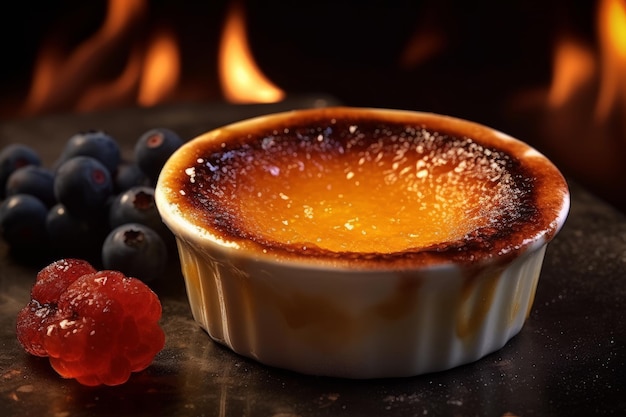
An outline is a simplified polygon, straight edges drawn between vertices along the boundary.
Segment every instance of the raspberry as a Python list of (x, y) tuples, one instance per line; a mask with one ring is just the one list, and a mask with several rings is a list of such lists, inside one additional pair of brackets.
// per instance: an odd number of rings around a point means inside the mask
[(63, 292), (65, 292), (68, 286), (83, 275), (96, 272), (96, 270), (91, 264), (84, 260), (76, 259), (64, 259), (52, 263), (41, 270), (37, 275), (35, 284), (31, 291), (32, 298), (42, 304), (56, 303)]
[[(159, 325), (162, 310), (158, 297), (139, 279), (128, 277), (118, 271), (92, 271), (83, 264), (78, 266), (71, 260), (65, 274), (60, 272), (63, 268), (53, 264), (45, 268), (33, 289), (38, 288), (39, 293), (45, 295), (49, 301), (45, 304), (35, 298), (18, 314), (18, 338), (28, 352), (48, 357), (53, 368), (64, 378), (73, 378), (85, 385), (118, 385), (127, 381), (132, 373), (140, 371), (148, 367), (156, 355), (164, 347), (165, 337)], [(87, 272), (77, 277), (79, 269), (84, 267)], [(48, 299), (57, 292), (59, 297), (55, 300)], [(59, 276), (58, 280), (52, 280), (52, 276)]]
[(43, 337), (50, 321), (54, 318), (57, 311), (57, 303), (60, 296), (68, 286), (81, 276), (90, 273), (96, 272), (95, 268), (85, 260), (71, 259), (65, 259), (52, 263), (44, 268), (37, 274), (36, 281), (31, 291), (31, 301), (19, 312), (17, 322), (17, 338), (27, 352), (37, 356), (48, 356), (43, 346)]

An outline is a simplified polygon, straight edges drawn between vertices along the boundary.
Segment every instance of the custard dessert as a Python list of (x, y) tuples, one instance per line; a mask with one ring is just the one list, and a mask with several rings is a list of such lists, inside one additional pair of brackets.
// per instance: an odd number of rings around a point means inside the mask
[(501, 347), (521, 329), (532, 305), (546, 245), (562, 227), (569, 207), (569, 193), (563, 176), (548, 159), (524, 143), (483, 125), (435, 114), (383, 109), (328, 108), (288, 112), (256, 118), (217, 129), (186, 143), (167, 161), (157, 184), (156, 201), (164, 221), (177, 238), (181, 263), (193, 316), (214, 340), (262, 363), (309, 374), (357, 378), (407, 376), (447, 369), (479, 358)]

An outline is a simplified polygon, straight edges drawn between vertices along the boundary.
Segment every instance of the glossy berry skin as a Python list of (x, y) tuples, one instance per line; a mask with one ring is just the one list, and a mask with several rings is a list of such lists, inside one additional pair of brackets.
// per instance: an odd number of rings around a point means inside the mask
[(0, 198), (4, 198), (5, 194), (5, 185), (10, 175), (19, 168), (29, 165), (35, 165), (40, 166), (42, 162), (40, 157), (36, 151), (30, 147), (23, 144), (16, 143), (5, 146), (0, 152)]
[(99, 258), (99, 252), (105, 236), (105, 229), (99, 225), (71, 215), (65, 207), (59, 203), (49, 209), (46, 219), (46, 229), (50, 242), (55, 242), (51, 250), (57, 254), (64, 257), (70, 256), (94, 259)]
[(27, 165), (16, 170), (10, 175), (7, 181), (5, 191), (5, 196), (10, 196), (18, 194), (29, 194), (39, 198), (49, 208), (57, 202), (54, 193), (54, 175), (52, 171), (41, 166), (33, 165)]
[(102, 263), (106, 269), (120, 270), (127, 275), (135, 277), (147, 283), (154, 281), (162, 275), (167, 263), (167, 248), (162, 238), (152, 229), (144, 225), (136, 223), (129, 223), (117, 227), (108, 234), (102, 246)]
[(48, 210), (41, 200), (31, 195), (25, 194), (16, 194), (5, 199), (0, 205), (0, 233), (2, 237), (12, 248), (19, 249), (39, 248), (43, 246), (47, 243), (47, 236), (45, 224)]
[(88, 156), (96, 159), (102, 163), (108, 170), (111, 175), (115, 173), (121, 160), (121, 152), (118, 142), (109, 134), (101, 130), (88, 130), (88, 131), (77, 133), (69, 138), (62, 152), (59, 160), (56, 164), (59, 166), (66, 161), (77, 156)]
[(134, 149), (134, 155), (135, 161), (143, 172), (147, 175), (150, 180), (152, 185), (156, 184), (160, 171), (165, 163), (173, 153), (176, 150), (184, 143), (177, 133), (169, 129), (163, 128), (156, 128), (146, 131), (138, 140)]
[(26, 351), (41, 356), (47, 356), (53, 368), (64, 378), (74, 378), (82, 384), (90, 386), (124, 384), (130, 377), (131, 373), (140, 371), (149, 366), (158, 352), (164, 347), (165, 335), (159, 325), (162, 309), (158, 297), (140, 280), (128, 277), (118, 271), (109, 270), (90, 272), (91, 268), (74, 260), (60, 260), (46, 268), (53, 270), (51, 274), (40, 273), (31, 294), (32, 300), (18, 313), (17, 326), (18, 339)]
[(157, 209), (154, 197), (155, 188), (147, 186), (135, 186), (116, 196), (109, 208), (109, 226), (112, 229), (127, 223), (139, 223), (149, 227), (158, 233), (164, 240), (170, 233), (164, 224)]
[(99, 216), (106, 208), (106, 203), (113, 193), (113, 185), (110, 173), (102, 163), (92, 157), (84, 156), (76, 156), (63, 163), (58, 169), (55, 177), (54, 188), (55, 197), (59, 203), (63, 204), (72, 215), (81, 218), (93, 218)]

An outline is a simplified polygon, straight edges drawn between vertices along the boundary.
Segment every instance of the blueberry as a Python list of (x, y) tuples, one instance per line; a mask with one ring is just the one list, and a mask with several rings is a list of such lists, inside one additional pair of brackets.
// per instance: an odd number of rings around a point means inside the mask
[(102, 163), (109, 171), (113, 175), (116, 171), (121, 160), (121, 151), (118, 143), (112, 136), (101, 130), (89, 130), (89, 131), (77, 133), (69, 138), (61, 154), (59, 161), (57, 161), (57, 167), (73, 157), (80, 156), (88, 156), (96, 159)]
[(47, 236), (45, 223), (48, 210), (44, 203), (34, 196), (26, 194), (16, 194), (5, 199), (0, 206), (0, 233), (4, 240), (13, 248), (27, 249), (34, 248), (40, 248), (47, 243)]
[(134, 157), (135, 161), (143, 172), (147, 175), (153, 184), (155, 184), (161, 170), (167, 159), (184, 143), (178, 134), (171, 130), (164, 128), (156, 128), (146, 131), (138, 140), (134, 149)]
[(61, 204), (56, 204), (48, 211), (46, 219), (46, 228), (48, 236), (51, 242), (54, 242), (54, 248), (61, 257), (99, 258), (99, 252), (104, 239), (106, 235), (103, 229), (100, 225), (95, 225), (83, 219), (71, 215), (65, 207)]
[(111, 229), (127, 223), (139, 223), (149, 227), (160, 235), (165, 240), (170, 233), (162, 221), (154, 199), (154, 188), (147, 186), (135, 186), (116, 196), (109, 208), (109, 225)]
[(33, 165), (27, 165), (16, 170), (10, 175), (7, 181), (4, 195), (9, 196), (19, 194), (29, 194), (39, 198), (48, 208), (56, 203), (56, 199), (54, 195), (54, 175), (52, 171), (41, 166)]
[(112, 230), (106, 238), (102, 246), (102, 263), (105, 269), (119, 270), (128, 276), (138, 278), (145, 282), (155, 281), (163, 272), (167, 263), (167, 248), (160, 236), (152, 229), (144, 225), (136, 223), (127, 223)]
[(87, 156), (76, 156), (66, 161), (59, 167), (55, 177), (54, 186), (54, 191), (57, 201), (65, 206), (72, 215), (81, 218), (93, 218), (102, 214), (106, 209), (106, 205), (113, 192), (113, 185), (110, 173), (103, 164), (94, 158)]
[(5, 146), (0, 153), (0, 198), (3, 198), (5, 194), (5, 186), (9, 176), (18, 168), (29, 165), (35, 165), (40, 166), (42, 162), (37, 152), (30, 147), (25, 145), (16, 143)]
[(147, 176), (143, 172), (135, 162), (123, 162), (118, 167), (118, 169), (114, 177), (114, 184), (116, 192), (119, 193), (123, 192), (135, 186), (147, 186), (151, 183)]

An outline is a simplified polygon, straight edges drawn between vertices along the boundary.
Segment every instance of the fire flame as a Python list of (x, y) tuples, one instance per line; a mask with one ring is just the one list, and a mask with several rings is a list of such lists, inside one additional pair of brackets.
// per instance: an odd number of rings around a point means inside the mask
[(165, 31), (157, 33), (146, 54), (144, 67), (138, 95), (138, 103), (142, 106), (153, 106), (165, 100), (171, 92), (175, 90), (179, 78), (180, 68), (180, 59), (177, 43), (173, 34)]
[(115, 52), (124, 38), (127, 32), (146, 10), (146, 2), (142, 0), (109, 0), (107, 15), (101, 28), (93, 35), (68, 54), (63, 53), (55, 44), (56, 39), (52, 39), (44, 45), (38, 58), (30, 91), (26, 100), (23, 112), (27, 114), (56, 110), (60, 108), (71, 107), (78, 111), (83, 110), (80, 104), (82, 99), (85, 107), (91, 105), (92, 100), (84, 97), (89, 94), (87, 89), (100, 74), (101, 69)]
[(553, 78), (548, 97), (548, 105), (552, 108), (558, 108), (573, 100), (573, 95), (592, 83), (595, 77), (598, 81), (598, 90), (596, 99), (594, 116), (597, 123), (605, 122), (618, 103), (626, 104), (626, 2), (622, 0), (602, 0), (598, 3), (597, 16), (598, 39), (599, 45), (599, 56), (589, 47), (570, 38), (563, 38), (557, 46), (554, 56)]
[[(146, 0), (108, 0), (107, 12), (102, 25), (94, 34), (69, 51), (64, 49), (58, 35), (64, 31), (53, 32), (42, 46), (37, 58), (30, 89), (19, 114), (24, 116), (64, 110), (83, 112), (129, 105), (154, 106), (173, 98), (181, 84), (182, 61), (177, 38), (173, 32), (164, 27), (153, 29), (152, 36), (139, 38), (133, 28), (145, 21), (149, 5)], [(219, 75), (225, 98), (232, 103), (255, 103), (276, 102), (284, 98), (285, 93), (266, 78), (256, 65), (247, 43), (245, 15), (242, 7), (234, 1), (226, 18), (218, 57)], [(110, 62), (122, 63), (118, 72), (111, 74)], [(120, 53), (125, 54), (120, 62)]]
[[(68, 109), (80, 112), (106, 108), (133, 103), (143, 106), (151, 106), (166, 100), (176, 89), (180, 73), (180, 58), (175, 36), (165, 29), (158, 30), (147, 42), (147, 47), (143, 47), (144, 43), (130, 37), (132, 28), (145, 16), (148, 7), (146, 0), (109, 0), (107, 13), (103, 24), (95, 34), (81, 43), (77, 48), (67, 53), (55, 45), (56, 39), (44, 44), (38, 57), (31, 87), (21, 113), (27, 115)], [(123, 68), (114, 80), (105, 78), (103, 71), (109, 61), (119, 53), (129, 38), (133, 43)]]
[(574, 93), (580, 89), (582, 85), (590, 79), (595, 71), (595, 59), (591, 51), (583, 45), (570, 38), (563, 38), (558, 44), (554, 55), (553, 70), (553, 80), (547, 98), (549, 106), (554, 107), (560, 107), (566, 103)]
[(601, 61), (602, 67), (601, 84), (595, 113), (596, 119), (603, 121), (607, 119), (612, 108), (619, 99), (626, 103), (626, 5), (623, 0), (603, 0), (599, 3), (598, 14), (598, 35), (600, 42)]
[(224, 95), (229, 102), (236, 103), (268, 103), (280, 101), (284, 98), (285, 93), (269, 81), (255, 64), (252, 54), (247, 43), (246, 21), (243, 9), (239, 3), (233, 2), (227, 16), (220, 45), (219, 58), (219, 73)]

